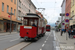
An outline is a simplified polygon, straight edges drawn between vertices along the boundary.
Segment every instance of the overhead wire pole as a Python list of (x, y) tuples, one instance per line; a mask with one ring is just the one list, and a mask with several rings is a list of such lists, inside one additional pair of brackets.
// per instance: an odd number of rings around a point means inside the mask
[(14, 15), (12, 12), (7, 14), (11, 15), (10, 16), (10, 33), (11, 35), (11, 31), (12, 19), (12, 15)]

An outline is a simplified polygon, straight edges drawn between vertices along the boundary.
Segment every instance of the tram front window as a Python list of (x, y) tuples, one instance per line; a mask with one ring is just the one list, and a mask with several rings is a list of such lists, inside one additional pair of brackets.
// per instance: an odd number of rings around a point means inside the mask
[(28, 20), (26, 19), (24, 19), (24, 25), (27, 25)]
[(35, 20), (35, 24), (37, 27), (37, 20)]
[(33, 20), (31, 18), (29, 21), (29, 26), (32, 26), (33, 22)]
[(48, 26), (46, 26), (46, 29), (50, 29), (50, 27)]

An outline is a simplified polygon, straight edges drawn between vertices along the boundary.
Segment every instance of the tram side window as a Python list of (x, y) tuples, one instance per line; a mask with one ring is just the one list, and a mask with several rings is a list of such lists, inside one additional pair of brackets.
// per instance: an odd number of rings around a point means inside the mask
[(40, 20), (40, 27), (42, 27), (42, 20)]
[(27, 25), (28, 20), (26, 19), (24, 19), (24, 25)]

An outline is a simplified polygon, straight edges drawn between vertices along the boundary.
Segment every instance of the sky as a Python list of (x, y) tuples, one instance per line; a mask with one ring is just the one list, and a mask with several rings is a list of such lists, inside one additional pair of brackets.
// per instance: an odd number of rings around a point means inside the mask
[(36, 7), (37, 8), (44, 8), (46, 9), (42, 11), (42, 9), (38, 9), (40, 10), (36, 9), (41, 12), (46, 19), (47, 19), (49, 25), (50, 23), (51, 26), (55, 26), (55, 24), (58, 19), (59, 16), (60, 18), (60, 15), (59, 15), (61, 12), (61, 5), (63, 0), (31, 0)]

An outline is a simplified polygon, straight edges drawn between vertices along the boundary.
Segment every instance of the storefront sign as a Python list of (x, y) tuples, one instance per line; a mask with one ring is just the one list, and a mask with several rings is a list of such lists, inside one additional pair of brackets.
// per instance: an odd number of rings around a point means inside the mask
[(70, 20), (70, 26), (75, 24), (75, 20)]

